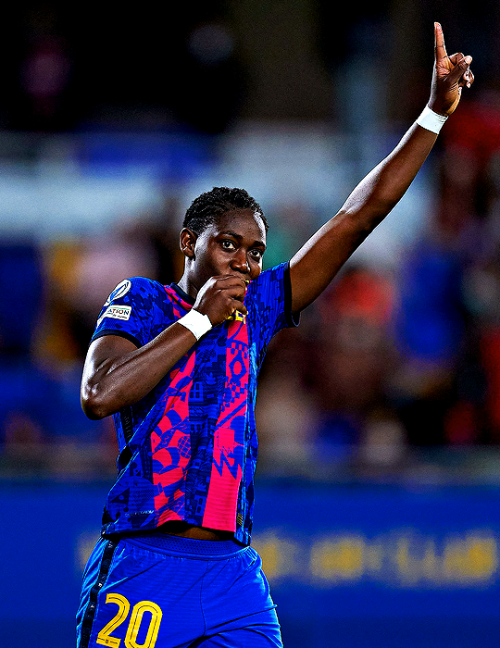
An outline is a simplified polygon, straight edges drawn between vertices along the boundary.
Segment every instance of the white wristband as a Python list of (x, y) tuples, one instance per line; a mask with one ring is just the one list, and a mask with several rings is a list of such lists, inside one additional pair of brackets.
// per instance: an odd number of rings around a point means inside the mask
[(437, 114), (427, 106), (426, 106), (418, 118), (417, 117), (416, 123), (425, 129), (438, 134), (444, 124), (448, 118), (447, 116)]
[(187, 314), (178, 320), (177, 322), (189, 330), (196, 337), (197, 341), (213, 327), (208, 316), (200, 313), (192, 308)]

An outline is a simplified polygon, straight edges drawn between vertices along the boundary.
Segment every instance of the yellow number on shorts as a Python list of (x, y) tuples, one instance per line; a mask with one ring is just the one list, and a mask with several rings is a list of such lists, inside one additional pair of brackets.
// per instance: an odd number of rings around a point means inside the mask
[(128, 615), (130, 608), (130, 602), (123, 596), (116, 593), (108, 593), (106, 599), (106, 603), (115, 603), (118, 607), (118, 611), (114, 618), (99, 632), (96, 642), (105, 646), (112, 648), (119, 648), (121, 641), (120, 639), (110, 636), (111, 632), (124, 622)]
[[(126, 648), (154, 648), (157, 638), (160, 624), (162, 616), (162, 612), (158, 605), (149, 601), (143, 601), (138, 603), (134, 606), (125, 639), (125, 644)], [(152, 616), (144, 643), (139, 644), (136, 640), (142, 620), (143, 616), (145, 612), (150, 612)]]
[[(131, 616), (125, 638), (125, 648), (154, 648), (158, 635), (159, 627), (162, 617), (162, 612), (158, 605), (150, 601), (141, 601), (133, 607)], [(119, 608), (117, 613), (113, 619), (99, 632), (96, 643), (112, 648), (119, 648), (122, 639), (110, 636), (110, 633), (125, 621), (130, 611), (130, 602), (123, 596), (116, 593), (108, 593), (106, 599), (106, 603), (115, 603)], [(148, 630), (143, 644), (137, 643), (137, 638), (145, 611), (151, 613), (151, 617)]]

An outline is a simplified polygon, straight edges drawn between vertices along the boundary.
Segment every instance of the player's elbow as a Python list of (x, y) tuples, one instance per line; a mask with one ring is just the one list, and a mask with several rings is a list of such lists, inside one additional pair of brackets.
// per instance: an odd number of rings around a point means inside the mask
[(99, 420), (104, 418), (111, 413), (110, 409), (98, 386), (85, 384), (86, 385), (82, 385), (81, 394), (81, 406), (86, 416), (92, 420)]
[(359, 231), (362, 239), (369, 235), (384, 219), (394, 208), (398, 201), (390, 197), (374, 195), (365, 204), (361, 206), (359, 210), (353, 210), (349, 215), (355, 229)]

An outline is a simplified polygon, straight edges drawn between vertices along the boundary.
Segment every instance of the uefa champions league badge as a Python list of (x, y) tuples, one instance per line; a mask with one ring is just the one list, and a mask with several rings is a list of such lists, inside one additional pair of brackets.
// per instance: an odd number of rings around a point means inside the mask
[(104, 306), (108, 306), (111, 302), (122, 297), (127, 293), (128, 293), (132, 285), (130, 280), (126, 279), (119, 283), (113, 291), (112, 291), (104, 305)]

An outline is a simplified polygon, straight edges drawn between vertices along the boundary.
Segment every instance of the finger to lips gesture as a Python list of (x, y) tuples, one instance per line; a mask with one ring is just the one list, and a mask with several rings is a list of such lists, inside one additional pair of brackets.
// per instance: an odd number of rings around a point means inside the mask
[(236, 310), (246, 316), (247, 311), (244, 301), (247, 286), (244, 279), (235, 275), (222, 275), (212, 277), (203, 285), (198, 294), (193, 308), (198, 311), (208, 316), (213, 326), (220, 324), (232, 315)]
[(441, 26), (437, 21), (434, 25), (435, 41), (435, 58), (431, 91), (431, 95), (428, 105), (434, 112), (448, 116), (454, 112), (460, 100), (463, 86), (470, 88), (475, 78), (470, 68), (473, 57), (458, 53), (448, 56), (445, 45), (443, 31)]

